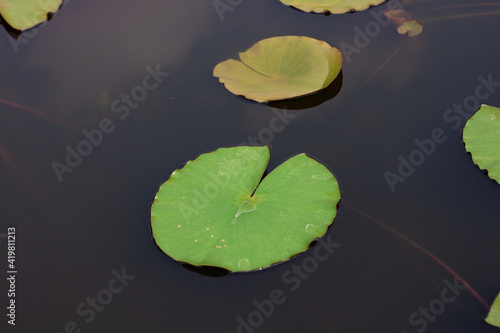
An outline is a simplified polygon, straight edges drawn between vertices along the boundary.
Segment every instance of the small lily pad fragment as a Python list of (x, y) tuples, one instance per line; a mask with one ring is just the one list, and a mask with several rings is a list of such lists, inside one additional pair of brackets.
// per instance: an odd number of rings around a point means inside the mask
[(306, 12), (310, 12), (321, 13), (328, 12), (333, 14), (337, 14), (344, 13), (352, 11), (361, 11), (373, 6), (378, 5), (387, 0), (280, 0), (283, 4), (294, 7), (298, 9)]
[(13, 28), (21, 31), (29, 29), (47, 20), (48, 14), (56, 12), (62, 3), (62, 0), (0, 0), (0, 13), (4, 20)]
[(182, 169), (174, 171), (168, 180), (162, 184), (151, 207), (151, 224), (153, 236), (160, 249), (175, 260), (198, 266), (211, 266), (224, 268), (231, 271), (250, 271), (264, 268), (286, 260), (306, 250), (313, 240), (323, 236), (333, 221), (340, 198), (339, 186), (333, 174), (323, 165), (304, 154), (296, 155), (279, 166), (261, 181), (270, 156), (269, 147), (240, 146), (220, 149), (199, 156), (193, 161), (188, 161)]
[(485, 320), (488, 324), (495, 326), (500, 328), (500, 292), (495, 299), (493, 303)]
[(226, 88), (234, 94), (241, 95), (258, 102), (263, 102), (293, 98), (308, 95), (326, 88), (338, 75), (342, 66), (342, 55), (340, 51), (324, 42), (309, 37), (289, 36), (280, 36), (262, 40), (246, 51), (239, 54), (240, 61), (230, 59), (222, 62), (215, 66), (213, 73)]
[(415, 19), (411, 19), (405, 21), (400, 25), (396, 28), (399, 34), (404, 34), (408, 33), (408, 37), (413, 37), (418, 35), (423, 31), (423, 27), (422, 23)]
[(466, 150), (471, 153), (473, 161), (483, 170), (487, 171), (489, 177), (500, 183), (500, 108), (486, 105), (483, 104), (480, 108), (467, 122), (463, 130), (463, 138)]

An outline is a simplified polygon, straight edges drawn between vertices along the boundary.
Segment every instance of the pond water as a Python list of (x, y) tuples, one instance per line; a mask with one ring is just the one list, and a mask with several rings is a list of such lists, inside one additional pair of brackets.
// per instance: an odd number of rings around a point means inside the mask
[[(219, 15), (211, 1), (123, 1), (118, 6), (110, 1), (88, 2), (68, 1), (49, 23), (12, 38), (12, 31), (1, 29), (0, 99), (39, 111), (43, 116), (12, 105), (0, 103), (1, 193), (0, 214), (3, 238), (9, 226), (16, 229), (16, 328), (6, 323), (8, 281), (2, 280), (2, 327), (21, 332), (433, 332), (498, 332), (483, 321), (487, 310), (453, 275), (422, 251), (380, 225), (390, 227), (429, 251), (466, 280), (489, 305), (499, 292), (500, 186), (482, 173), (464, 149), (460, 131), (472, 112), (453, 113), (454, 108), (478, 109), (478, 102), (500, 107), (500, 69), (498, 65), (500, 21), (496, 15), (476, 15), (497, 10), (496, 6), (469, 6), (472, 1), (414, 1), (403, 4), (404, 9), (425, 25), (421, 35), (405, 39), (392, 24), (382, 24), (375, 18), (388, 4), (357, 13), (330, 16), (304, 13), (270, 0), (232, 1), (231, 9)], [(271, 157), (268, 172), (291, 156), (304, 152), (326, 165), (337, 176), (343, 194), (335, 221), (322, 242), (292, 260), (259, 272), (209, 277), (182, 266), (161, 252), (151, 237), (149, 212), (156, 191), (175, 169), (202, 153), (244, 142), (271, 145)], [(343, 76), (321, 96), (296, 103), (259, 104), (231, 94), (212, 75), (213, 67), (264, 38), (281, 35), (302, 35), (326, 41), (344, 52)], [(397, 174), (401, 167), (401, 182), (387, 182), (386, 172)], [(2, 263), (7, 261), (7, 240), (1, 239)], [(53, 172), (54, 161), (66, 166), (63, 173)], [(68, 157), (69, 151), (80, 149), (87, 155)], [(419, 165), (400, 167), (401, 161), (411, 159)], [(280, 130), (269, 130), (277, 123)]]

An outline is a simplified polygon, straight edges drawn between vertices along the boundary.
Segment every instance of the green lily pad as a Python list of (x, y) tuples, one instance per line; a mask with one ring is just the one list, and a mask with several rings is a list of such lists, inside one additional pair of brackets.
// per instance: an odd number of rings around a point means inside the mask
[(303, 11), (308, 12), (322, 13), (327, 12), (331, 13), (336, 14), (344, 13), (352, 11), (361, 11), (373, 6), (378, 5), (387, 0), (280, 0), (283, 4), (294, 7)]
[(488, 324), (498, 327), (500, 327), (500, 292), (495, 299), (493, 303), (485, 320)]
[(498, 183), (500, 183), (500, 109), (495, 107), (489, 106), (483, 104), (479, 110), (467, 121), (463, 131), (463, 138), (466, 150), (471, 153), (473, 161), (483, 170), (487, 171), (490, 178), (494, 179)]
[(187, 162), (182, 169), (174, 171), (168, 180), (162, 184), (151, 207), (151, 225), (154, 239), (162, 251), (176, 260), (198, 266), (211, 266), (224, 268), (233, 271), (250, 271), (264, 268), (287, 259), (306, 250), (312, 241), (324, 235), (333, 221), (340, 198), (339, 186), (333, 174), (323, 165), (303, 154), (294, 156), (279, 166), (261, 181), (270, 157), (269, 147), (240, 146), (229, 148), (223, 148), (201, 155), (194, 160)]
[(0, 0), (0, 14), (9, 25), (14, 28), (21, 31), (29, 29), (46, 20), (49, 13), (55, 13), (62, 3), (62, 0), (47, 0), (43, 1), (39, 0)]
[(265, 102), (273, 100), (280, 100), (304, 96), (324, 89), (336, 78), (342, 68), (342, 55), (340, 51), (324, 42), (309, 37), (289, 36), (280, 36), (262, 40), (246, 51), (239, 54), (240, 61), (229, 59), (215, 66), (213, 74), (231, 92), (259, 102)]

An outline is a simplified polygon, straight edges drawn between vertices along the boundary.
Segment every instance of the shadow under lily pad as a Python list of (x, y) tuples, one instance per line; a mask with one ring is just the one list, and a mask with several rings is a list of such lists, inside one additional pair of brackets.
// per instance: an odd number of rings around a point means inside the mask
[(267, 105), (273, 108), (292, 110), (301, 110), (310, 108), (318, 106), (329, 100), (334, 99), (340, 91), (342, 87), (343, 75), (341, 71), (335, 80), (326, 88), (314, 94), (287, 100), (273, 101), (267, 103)]

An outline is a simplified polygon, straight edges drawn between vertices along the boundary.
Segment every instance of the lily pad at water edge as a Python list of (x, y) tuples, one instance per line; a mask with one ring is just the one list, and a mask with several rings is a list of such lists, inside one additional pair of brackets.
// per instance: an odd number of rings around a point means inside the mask
[(62, 3), (62, 0), (0, 0), (0, 13), (4, 20), (12, 27), (21, 31), (31, 28), (45, 21), (49, 13), (55, 13)]
[(353, 11), (359, 11), (364, 10), (372, 6), (379, 5), (386, 0), (280, 0), (283, 4), (294, 7), (303, 11), (307, 12), (311, 12), (320, 13), (329, 12), (334, 14), (338, 14)]
[(160, 188), (151, 207), (151, 225), (154, 239), (161, 250), (176, 260), (198, 266), (211, 266), (224, 268), (233, 271), (248, 271), (260, 269), (285, 260), (306, 250), (313, 240), (324, 235), (333, 221), (340, 198), (339, 186), (334, 176), (325, 166), (302, 153), (291, 158), (276, 168), (260, 182), (269, 160), (270, 154), (268, 147), (241, 146), (221, 149), (198, 156), (194, 161), (189, 161), (182, 169), (174, 171), (168, 180)]
[(488, 172), (489, 177), (500, 183), (500, 109), (495, 107), (489, 106), (483, 104), (479, 110), (467, 121), (463, 131), (463, 138), (466, 150), (471, 153), (473, 161), (483, 170)]
[(485, 317), (485, 321), (491, 325), (498, 327), (500, 327), (500, 292), (495, 299), (492, 305), (486, 318)]
[(214, 68), (213, 75), (218, 78), (230, 92), (260, 102), (265, 102), (273, 100), (280, 100), (298, 97), (310, 94), (326, 88), (338, 75), (342, 66), (342, 55), (340, 51), (324, 42), (309, 37), (289, 36), (280, 36), (262, 40), (246, 51), (239, 54), (240, 61), (230, 59), (220, 63)]

